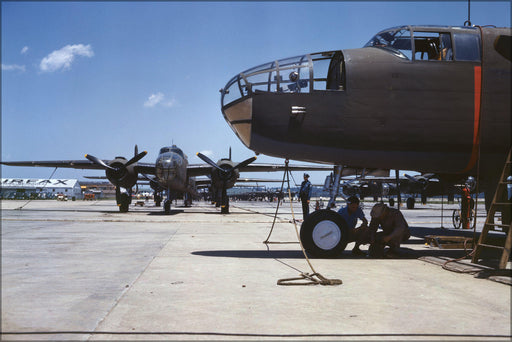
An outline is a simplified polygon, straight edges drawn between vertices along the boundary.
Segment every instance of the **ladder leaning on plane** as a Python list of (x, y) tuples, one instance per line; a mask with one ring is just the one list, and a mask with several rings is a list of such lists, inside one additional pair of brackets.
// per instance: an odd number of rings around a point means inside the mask
[[(508, 198), (507, 191), (507, 186), (512, 181), (508, 178), (511, 174), (511, 157), (512, 149), (511, 149), (506, 160), (501, 177), (499, 182), (491, 205), (489, 209), (483, 229), (477, 244), (475, 248), (475, 252), (472, 258), (472, 263), (477, 263), (483, 248), (486, 248), (502, 250), (502, 253), (499, 264), (499, 269), (505, 269), (511, 254), (512, 240), (512, 221), (510, 221), (510, 216), (512, 209), (512, 201)], [(504, 246), (493, 244), (492, 239), (488, 239), (488, 231), (497, 231), (506, 233), (505, 243)], [(494, 223), (494, 216), (497, 210), (502, 212), (502, 223), (500, 224)]]

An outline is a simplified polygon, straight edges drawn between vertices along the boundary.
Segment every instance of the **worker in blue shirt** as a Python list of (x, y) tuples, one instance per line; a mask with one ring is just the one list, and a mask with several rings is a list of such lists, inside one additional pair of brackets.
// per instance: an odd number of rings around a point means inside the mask
[(300, 201), (302, 202), (303, 216), (304, 221), (309, 214), (309, 206), (312, 190), (312, 186), (310, 182), (309, 181), (309, 175), (306, 173), (304, 173), (304, 180), (301, 184), (299, 195)]
[[(365, 253), (361, 251), (359, 247), (361, 243), (366, 243), (366, 236), (368, 232), (368, 222), (363, 211), (359, 206), (360, 200), (355, 196), (350, 196), (346, 201), (347, 205), (341, 208), (338, 212), (340, 214), (347, 224), (349, 229), (349, 242), (355, 241), (355, 245), (352, 251), (353, 254), (360, 255), (364, 255)], [(356, 228), (357, 220), (359, 219), (364, 223), (358, 228)]]

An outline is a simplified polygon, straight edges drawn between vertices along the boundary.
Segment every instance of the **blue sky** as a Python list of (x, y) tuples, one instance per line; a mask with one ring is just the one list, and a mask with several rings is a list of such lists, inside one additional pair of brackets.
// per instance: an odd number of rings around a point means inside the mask
[[(425, 24), (462, 26), (467, 17), (467, 1), (447, 2), (229, 2), (1, 2), (2, 160), (43, 160), (82, 159), (85, 152), (107, 160), (119, 155), (131, 158), (135, 144), (150, 153), (141, 161), (154, 162), (160, 147), (176, 143), (188, 155), (190, 163), (201, 163), (194, 153), (202, 151), (215, 160), (226, 156), (231, 145), (234, 160), (242, 160), (254, 155), (236, 137), (222, 117), (219, 91), (232, 76), (246, 69), (276, 59), (320, 51), (361, 47), (377, 32), (388, 27), (409, 24)], [(510, 26), (510, 1), (472, 1), (471, 6), (471, 22), (477, 25)], [(2, 167), (2, 177), (45, 178), (51, 175), (52, 169)], [(100, 171), (59, 169), (54, 177), (82, 179), (82, 175), (102, 175)], [(282, 159), (259, 156), (258, 161), (283, 163)], [(325, 173), (311, 176), (314, 183), (322, 183)], [(263, 175), (280, 179), (282, 175)]]

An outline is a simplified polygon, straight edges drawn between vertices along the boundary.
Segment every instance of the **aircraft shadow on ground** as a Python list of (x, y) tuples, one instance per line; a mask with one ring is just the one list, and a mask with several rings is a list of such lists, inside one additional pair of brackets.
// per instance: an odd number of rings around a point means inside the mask
[(182, 209), (171, 209), (169, 214), (167, 214), (163, 211), (154, 211), (147, 213), (147, 215), (154, 216), (171, 216), (179, 214), (184, 213), (184, 210)]
[[(263, 259), (304, 259), (304, 255), (300, 249), (295, 250), (223, 250), (201, 251), (192, 252), (191, 254), (201, 256), (211, 257), (234, 258)], [(399, 256), (390, 259), (417, 259), (421, 257), (427, 256), (457, 258), (463, 257), (467, 254), (462, 250), (453, 250), (433, 249), (417, 250), (406, 248), (401, 248)], [(353, 255), (350, 250), (345, 250), (342, 254), (334, 259), (371, 259), (364, 255)], [(309, 258), (316, 259), (314, 256), (308, 255)], [(360, 248), (365, 251), (364, 247)]]

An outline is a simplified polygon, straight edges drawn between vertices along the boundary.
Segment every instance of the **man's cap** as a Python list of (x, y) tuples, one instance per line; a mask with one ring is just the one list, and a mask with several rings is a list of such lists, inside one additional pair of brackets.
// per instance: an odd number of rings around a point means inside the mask
[(387, 207), (387, 205), (383, 203), (378, 203), (373, 206), (373, 207), (370, 214), (372, 218), (377, 218), (381, 217), (384, 211)]
[(309, 174), (305, 173), (304, 172), (304, 177), (310, 177)]
[(354, 203), (359, 204), (360, 202), (359, 198), (356, 196), (351, 196), (346, 200), (347, 202), (347, 204), (352, 204)]

